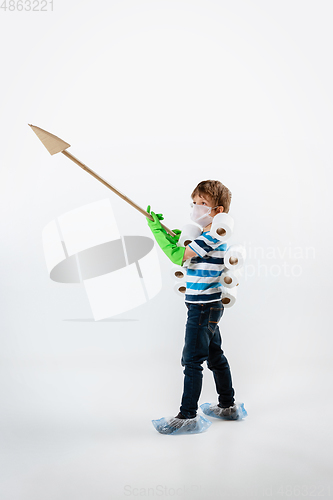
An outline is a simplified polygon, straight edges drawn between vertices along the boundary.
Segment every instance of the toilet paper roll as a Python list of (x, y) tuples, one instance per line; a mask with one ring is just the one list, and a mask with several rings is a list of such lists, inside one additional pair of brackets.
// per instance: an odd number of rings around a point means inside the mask
[(232, 288), (239, 285), (239, 281), (242, 275), (242, 270), (231, 270), (227, 268), (225, 268), (222, 273), (221, 278), (221, 282), (224, 287), (228, 288)]
[(179, 281), (182, 280), (186, 279), (186, 269), (180, 266), (175, 266), (171, 269), (171, 273), (170, 271), (171, 276)]
[(231, 270), (236, 270), (240, 269), (243, 265), (246, 257), (246, 252), (245, 248), (241, 245), (231, 245), (227, 250), (224, 257), (224, 263), (225, 267)]
[(234, 226), (234, 220), (229, 214), (225, 213), (219, 213), (214, 217), (210, 231), (210, 235), (215, 238), (223, 242), (230, 238), (233, 232)]
[(183, 297), (184, 297), (186, 289), (186, 282), (180, 282), (175, 284), (173, 289), (177, 294), (182, 296)]
[(178, 242), (178, 246), (186, 246), (192, 242), (195, 239), (202, 233), (202, 231), (198, 226), (191, 224), (187, 224), (189, 225), (185, 225), (181, 231), (181, 234)]
[(221, 299), (225, 309), (231, 307), (235, 304), (237, 296), (237, 288), (235, 287), (231, 288), (227, 288), (223, 286), (222, 289), (222, 294)]

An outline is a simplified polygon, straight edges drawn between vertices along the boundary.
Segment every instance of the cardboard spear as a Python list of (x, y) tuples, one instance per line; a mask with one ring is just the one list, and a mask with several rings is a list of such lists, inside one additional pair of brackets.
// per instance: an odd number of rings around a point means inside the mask
[[(153, 217), (147, 212), (114, 187), (92, 170), (79, 160), (66, 149), (71, 145), (58, 137), (36, 126), (29, 124), (32, 129), (52, 156), (53, 155), (59, 152), (63, 153), (66, 157), (70, 159), (91, 175), (94, 177), (133, 207), (135, 208), (146, 217), (153, 221)], [(175, 237), (175, 233), (165, 226), (161, 224), (168, 234)]]

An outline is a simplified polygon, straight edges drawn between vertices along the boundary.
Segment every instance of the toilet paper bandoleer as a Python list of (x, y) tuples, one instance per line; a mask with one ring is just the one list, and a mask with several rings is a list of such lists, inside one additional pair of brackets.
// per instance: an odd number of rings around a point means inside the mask
[(231, 200), (231, 191), (218, 180), (207, 180), (199, 183), (191, 194), (192, 202), (191, 219), (202, 228), (202, 233), (185, 247), (177, 245), (180, 235), (180, 230), (173, 230), (176, 236), (169, 236), (161, 225), (162, 215), (150, 211), (150, 205), (146, 211), (151, 214), (154, 220), (146, 220), (159, 246), (174, 264), (182, 265), (185, 260), (190, 259), (187, 269), (187, 277), (185, 303), (188, 310), (184, 345), (181, 362), (184, 369), (184, 383), (180, 409), (177, 416), (166, 419), (152, 420), (153, 424), (158, 432), (166, 434), (203, 432), (209, 428), (205, 418), (197, 415), (198, 403), (202, 387), (202, 363), (207, 360), (207, 366), (213, 373), (218, 399), (217, 404), (204, 403), (203, 408), (204, 413), (224, 419), (235, 420), (244, 418), (246, 411), (241, 404), (235, 403), (230, 367), (221, 347), (221, 337), (218, 324), (223, 314), (224, 308), (221, 298), (222, 290), (220, 279), (224, 266), (224, 255), (228, 245), (213, 237), (209, 232), (214, 218), (218, 214), (223, 212), (228, 213)]

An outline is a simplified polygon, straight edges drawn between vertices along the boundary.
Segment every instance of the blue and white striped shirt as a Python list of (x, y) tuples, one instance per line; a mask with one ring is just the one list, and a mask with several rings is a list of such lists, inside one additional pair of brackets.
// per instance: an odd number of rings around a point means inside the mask
[(227, 248), (227, 244), (223, 243), (219, 240), (212, 237), (209, 231), (205, 231), (197, 238), (190, 243), (189, 247), (198, 255), (191, 258), (187, 269), (187, 273), (185, 297), (185, 302), (194, 303), (206, 303), (221, 300), (222, 285), (220, 279), (224, 267), (224, 258)]

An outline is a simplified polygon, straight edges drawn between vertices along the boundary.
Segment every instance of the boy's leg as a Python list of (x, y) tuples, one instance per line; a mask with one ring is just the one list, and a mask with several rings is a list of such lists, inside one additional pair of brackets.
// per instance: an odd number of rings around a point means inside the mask
[(234, 390), (232, 386), (232, 380), (229, 363), (223, 352), (221, 345), (222, 341), (218, 325), (216, 325), (215, 331), (209, 346), (209, 356), (207, 362), (207, 366), (213, 373), (217, 392), (219, 396), (219, 406), (226, 408), (234, 404)]
[(187, 418), (191, 418), (195, 417), (198, 406), (198, 402), (202, 387), (202, 364), (208, 358), (210, 337), (207, 326), (207, 318), (209, 314), (209, 304), (201, 304), (185, 303), (188, 309), (188, 313), (185, 334), (185, 343), (182, 355), (181, 363), (184, 368), (184, 387), (180, 410), (181, 414)]

